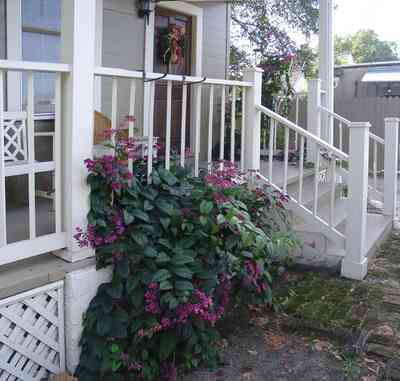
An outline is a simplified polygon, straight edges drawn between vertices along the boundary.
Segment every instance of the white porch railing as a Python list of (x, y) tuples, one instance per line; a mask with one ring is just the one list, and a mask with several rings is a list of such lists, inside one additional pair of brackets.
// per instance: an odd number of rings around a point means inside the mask
[[(17, 62), (0, 60), (0, 193), (0, 265), (16, 261), (44, 253), (60, 249), (66, 247), (66, 235), (63, 231), (62, 222), (62, 191), (61, 187), (62, 177), (61, 149), (62, 145), (61, 113), (62, 109), (62, 73), (69, 73), (69, 66), (61, 64), (26, 62)], [(10, 210), (7, 206), (6, 179), (22, 175), (28, 177), (28, 239), (17, 242), (9, 242), (7, 231), (11, 224), (18, 225), (23, 223), (19, 220), (10, 221)], [(27, 77), (27, 112), (20, 115), (27, 120), (15, 121), (22, 124), (25, 131), (12, 130), (6, 137), (5, 120), (10, 116), (4, 112), (4, 74), (11, 71), (25, 72)], [(35, 132), (34, 99), (35, 93), (34, 74), (40, 72), (55, 73), (55, 104), (54, 131), (47, 133)], [(53, 184), (54, 192), (52, 196), (54, 212), (54, 224), (53, 233), (39, 236), (37, 232), (37, 227), (40, 222), (38, 216), (36, 175), (42, 173), (53, 173)], [(35, 149), (35, 140), (44, 136), (50, 137), (53, 141), (50, 148), (52, 160), (41, 162), (37, 160)], [(13, 160), (6, 160), (6, 149), (15, 150), (18, 144), (26, 144), (23, 150), (24, 155), (13, 157)], [(11, 138), (14, 139), (12, 147), (3, 143)], [(25, 142), (19, 141), (18, 133), (26, 137)]]
[[(336, 181), (337, 161), (349, 161), (349, 155), (331, 145), (276, 113), (261, 105), (256, 105), (257, 110), (268, 117), (271, 123), (269, 139), (270, 145), (268, 159), (268, 176), (259, 174), (260, 178), (267, 182), (272, 186), (278, 190), (287, 193), (288, 185), (289, 151), (289, 136), (291, 131), (299, 135), (299, 144), (298, 191), (290, 199), (291, 204), (299, 210), (304, 218), (311, 222), (318, 222), (323, 232), (332, 240), (337, 242), (339, 247), (345, 248), (345, 236), (335, 228), (335, 203), (337, 202), (336, 193)], [(331, 181), (329, 212), (328, 218), (318, 216), (318, 207), (320, 180), (320, 150), (327, 152), (331, 157), (329, 170)], [(305, 146), (315, 145), (316, 154), (313, 171), (314, 171), (314, 180), (312, 203), (311, 207), (303, 201), (304, 172), (306, 156)], [(274, 151), (273, 146), (274, 134), (277, 129), (275, 126), (279, 126), (284, 129), (283, 168), (283, 180), (274, 179)]]
[[(370, 171), (372, 174), (373, 180), (371, 188), (374, 192), (379, 193), (378, 186), (378, 146), (383, 150), (385, 146), (385, 140), (376, 135), (369, 131), (370, 149), (370, 163), (372, 163), (372, 170)], [(343, 139), (343, 127), (350, 128), (352, 122), (341, 116), (321, 106), (320, 107), (321, 112), (328, 115), (329, 125), (333, 129), (332, 134), (333, 138), (333, 142), (335, 142), (336, 130), (336, 125), (338, 128), (338, 141), (339, 149), (343, 151), (344, 150)]]
[[(240, 163), (241, 168), (245, 169), (244, 154), (245, 143), (246, 97), (246, 89), (252, 88), (253, 84), (248, 82), (206, 78), (156, 73), (146, 73), (144, 79), (144, 73), (142, 72), (110, 68), (98, 67), (95, 71), (95, 77), (112, 78), (111, 111), (111, 122), (113, 130), (118, 127), (118, 105), (120, 101), (118, 94), (120, 81), (130, 81), (129, 114), (134, 117), (137, 107), (137, 91), (140, 86), (149, 88), (149, 92), (143, 91), (144, 96), (149, 96), (148, 102), (142, 102), (149, 105), (148, 118), (144, 117), (142, 133), (148, 140), (148, 176), (152, 172), (153, 162), (154, 118), (155, 86), (157, 81), (163, 81), (167, 86), (166, 112), (165, 119), (165, 167), (169, 170), (171, 163), (171, 139), (172, 117), (172, 84), (180, 84), (182, 88), (180, 131), (181, 139), (179, 153), (180, 166), (185, 166), (186, 138), (186, 132), (189, 127), (193, 135), (191, 147), (194, 158), (194, 174), (198, 176), (201, 165), (200, 155), (201, 133), (202, 124), (201, 119), (203, 110), (202, 105), (202, 87), (209, 87), (209, 98), (204, 105), (208, 109), (207, 134), (207, 163), (208, 167), (213, 159), (212, 155), (215, 112), (216, 93), (220, 88), (220, 102), (221, 106), (219, 126), (219, 159), (223, 160), (225, 156), (226, 120), (226, 114), (227, 94), (230, 89), (231, 120), (229, 157), (231, 161), (235, 162), (235, 136), (237, 129), (236, 122), (238, 113), (236, 108), (238, 89), (241, 89), (242, 114), (241, 123), (241, 144)], [(188, 105), (188, 86), (193, 86), (194, 100)], [(189, 105), (193, 116), (191, 126), (187, 126), (187, 112)], [(129, 137), (134, 137), (134, 124), (132, 120), (129, 124)]]

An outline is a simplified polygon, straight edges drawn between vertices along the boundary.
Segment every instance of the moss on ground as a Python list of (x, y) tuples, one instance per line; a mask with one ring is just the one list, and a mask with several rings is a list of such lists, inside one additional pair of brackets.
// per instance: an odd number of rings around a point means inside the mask
[(342, 279), (328, 277), (317, 273), (314, 273), (305, 275), (302, 280), (294, 282), (289, 282), (284, 289), (277, 290), (276, 299), (283, 311), (291, 316), (304, 320), (315, 321), (325, 326), (332, 328), (338, 327), (345, 328), (362, 328), (371, 305), (376, 303), (380, 295), (379, 289), (373, 286), (362, 283), (353, 282)]

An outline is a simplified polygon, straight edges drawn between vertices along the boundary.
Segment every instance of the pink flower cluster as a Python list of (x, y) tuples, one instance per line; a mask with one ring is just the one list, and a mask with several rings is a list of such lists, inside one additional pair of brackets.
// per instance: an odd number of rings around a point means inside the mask
[(124, 364), (128, 371), (133, 372), (131, 371), (137, 372), (141, 372), (143, 368), (143, 366), (139, 363), (135, 361), (131, 361), (129, 355), (126, 353), (121, 353), (121, 360)]
[(267, 286), (263, 280), (261, 279), (262, 277), (262, 270), (261, 268), (256, 262), (251, 260), (247, 260), (246, 262), (245, 260), (245, 265), (246, 275), (243, 280), (243, 285), (247, 287), (251, 286), (255, 288), (256, 292), (259, 294), (266, 291), (267, 290)]
[(97, 233), (95, 227), (91, 224), (88, 225), (86, 233), (80, 227), (76, 228), (77, 233), (74, 235), (74, 239), (77, 240), (79, 247), (90, 247), (95, 248), (101, 246), (105, 244), (110, 244), (115, 242), (125, 231), (125, 227), (121, 213), (115, 213), (111, 218), (109, 222), (108, 226), (111, 230), (104, 236)]
[(148, 289), (145, 293), (144, 295), (145, 303), (145, 308), (146, 312), (153, 314), (158, 314), (160, 311), (160, 309), (158, 297), (158, 287), (157, 283), (153, 282), (151, 282), (148, 287)]
[(231, 188), (238, 184), (240, 179), (240, 175), (238, 170), (234, 164), (234, 163), (227, 161), (219, 161), (209, 174), (205, 176), (204, 180), (207, 185), (214, 187), (219, 190), (222, 190)]

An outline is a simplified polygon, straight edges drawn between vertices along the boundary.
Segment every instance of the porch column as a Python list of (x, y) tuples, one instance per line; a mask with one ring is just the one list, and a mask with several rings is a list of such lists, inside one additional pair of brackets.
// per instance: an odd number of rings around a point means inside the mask
[[(334, 34), (333, 27), (334, 5), (334, 0), (320, 0), (320, 12), (319, 29), (320, 33), (319, 40), (319, 58), (320, 62), (319, 71), (319, 78), (321, 79), (322, 93), (322, 106), (333, 112), (334, 110)], [(333, 143), (333, 120), (324, 112), (322, 118), (321, 138), (331, 144)]]
[(260, 170), (260, 155), (261, 133), (261, 112), (256, 109), (256, 105), (261, 105), (262, 93), (262, 78), (263, 70), (256, 67), (244, 70), (244, 74), (243, 79), (244, 81), (253, 83), (253, 86), (245, 89), (246, 93), (245, 112), (245, 126), (244, 169), (247, 170)]
[(370, 123), (352, 123), (349, 127), (349, 155), (350, 159), (348, 181), (348, 198), (347, 202), (348, 208), (348, 215), (346, 223), (346, 257), (343, 259), (341, 271), (342, 276), (350, 279), (363, 280), (367, 273), (368, 261), (365, 250), (367, 219), (368, 178), (369, 160), (369, 135)]
[[(311, 133), (318, 137), (322, 136), (321, 135), (321, 112), (320, 108), (321, 104), (321, 80), (319, 79), (308, 80), (307, 114), (307, 130)], [(316, 143), (310, 142), (308, 144), (307, 157), (307, 161), (315, 163), (316, 159), (317, 149)]]
[(94, 69), (96, 61), (96, 0), (62, 0), (62, 62), (70, 64), (71, 73), (63, 79), (63, 118), (62, 122), (63, 142), (63, 191), (62, 195), (63, 205), (63, 227), (67, 234), (67, 248), (58, 255), (71, 262), (77, 261), (93, 255), (93, 250), (80, 248), (73, 237), (77, 227), (87, 228), (87, 215), (89, 208), (89, 189), (86, 183), (87, 172), (84, 165), (84, 160), (92, 157), (94, 123), (93, 119), (94, 109)]
[(385, 118), (385, 142), (384, 149), (385, 147), (384, 160), (384, 201), (383, 214), (391, 217), (394, 219), (397, 215), (397, 187), (398, 173), (398, 148), (399, 126), (400, 118)]

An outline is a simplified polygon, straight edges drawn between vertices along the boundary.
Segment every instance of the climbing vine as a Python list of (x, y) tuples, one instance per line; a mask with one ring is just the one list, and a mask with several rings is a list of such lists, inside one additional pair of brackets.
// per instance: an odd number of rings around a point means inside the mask
[[(287, 200), (286, 196), (266, 187), (250, 189), (243, 182), (247, 179), (230, 163), (218, 163), (212, 170), (197, 178), (175, 164), (167, 171), (162, 160), (155, 161), (150, 184), (147, 180), (146, 158), (142, 158), (142, 149), (131, 139), (120, 139), (114, 147), (109, 141), (108, 146), (113, 149), (113, 154), (85, 162), (89, 172), (87, 181), (91, 189), (87, 231), (79, 229), (75, 237), (81, 245), (95, 248), (98, 268), (113, 266), (112, 281), (100, 286), (86, 313), (81, 341), (82, 352), (77, 373), (80, 381), (99, 380), (176, 380), (178, 366), (184, 369), (191, 369), (201, 365), (215, 366), (217, 362), (218, 331), (216, 326), (226, 313), (229, 304), (240, 299), (245, 303), (272, 303), (270, 264), (273, 257), (289, 250), (294, 243), (289, 233), (284, 205)], [(132, 171), (128, 170), (128, 159), (132, 160)]]

